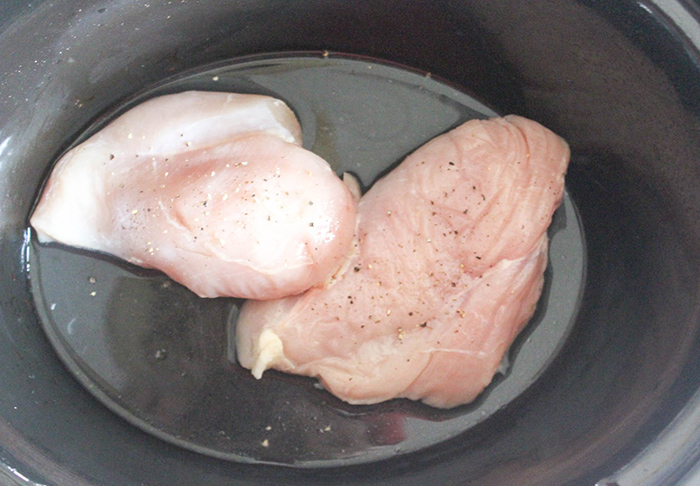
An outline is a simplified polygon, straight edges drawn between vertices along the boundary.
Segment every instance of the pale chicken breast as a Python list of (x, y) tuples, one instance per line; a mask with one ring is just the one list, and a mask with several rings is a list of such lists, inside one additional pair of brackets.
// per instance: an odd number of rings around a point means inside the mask
[(402, 396), (444, 408), (471, 402), (490, 383), (511, 343), (531, 318), (542, 290), (548, 243), (546, 231), (563, 196), (565, 174), (569, 158), (569, 147), (561, 138), (535, 122), (515, 116), (485, 121), (470, 121), (424, 145), (369, 190), (359, 203), (354, 254), (331, 284), (294, 297), (265, 302), (247, 302), (241, 311), (236, 328), (237, 357), (257, 378), (268, 368), (315, 377), (333, 394), (350, 403), (370, 404)]
[(52, 173), (30, 222), (42, 242), (51, 241), (107, 253), (144, 267), (157, 268), (202, 297), (228, 296), (261, 299), (270, 299), (296, 294), (327, 281), (346, 259), (351, 246), (355, 223), (356, 203), (353, 195), (323, 159), (300, 147), (300, 127), (292, 111), (281, 101), (265, 96), (204, 92), (189, 92), (158, 97), (133, 108), (60, 159)]

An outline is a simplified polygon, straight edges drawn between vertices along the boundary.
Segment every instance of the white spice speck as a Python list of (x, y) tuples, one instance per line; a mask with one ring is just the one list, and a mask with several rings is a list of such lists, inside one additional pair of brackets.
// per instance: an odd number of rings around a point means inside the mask
[(263, 440), (261, 444), (262, 446), (267, 448), (269, 446), (269, 442), (268, 439), (264, 439), (266, 440)]

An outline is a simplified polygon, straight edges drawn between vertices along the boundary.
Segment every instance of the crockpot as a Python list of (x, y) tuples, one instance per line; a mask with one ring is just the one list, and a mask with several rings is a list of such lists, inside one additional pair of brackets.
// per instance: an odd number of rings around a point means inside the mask
[[(237, 486), (268, 485), (568, 485), (627, 486), (700, 484), (700, 31), (700, 5), (683, 0), (403, 1), (272, 0), (6, 1), (0, 19), (0, 452), (0, 483), (10, 485), (102, 486), (159, 485)], [(280, 427), (289, 429), (285, 460), (220, 454), (190, 446), (191, 439), (161, 432), (156, 424), (133, 421), (78, 373), (47, 330), (33, 266), (37, 265), (28, 218), (54, 160), (109, 113), (155, 88), (201, 69), (272, 57), (283, 60), (296, 52), (312, 59), (350, 59), (417, 73), (472, 96), (497, 113), (524, 115), (547, 126), (570, 142), (572, 156), (567, 178), (570, 223), (579, 229), (582, 270), (571, 269), (580, 282), (565, 333), (544, 367), (518, 392), (457, 434), (432, 434), (432, 426), (475, 411), (481, 404), (443, 413), (407, 404), (354, 407), (323, 399), (319, 403), (341, 419), (359, 417), (384, 439), (351, 456), (336, 455), (334, 461), (294, 461), (313, 445), (296, 439), (294, 424), (316, 419), (294, 402), (302, 395), (326, 396), (307, 381), (273, 377), (260, 396), (267, 403), (279, 403)], [(410, 434), (432, 438), (418, 447), (402, 449), (403, 434), (391, 436), (392, 420), (411, 414), (424, 421)], [(247, 409), (231, 406), (226, 413), (232, 423), (269, 430)], [(243, 396), (257, 385), (233, 371), (243, 384), (233, 388)], [(64, 288), (87, 284), (57, 275)], [(514, 350), (519, 353), (535, 335), (530, 333)], [(332, 429), (319, 421), (317, 437)], [(183, 424), (196, 423), (196, 417), (178, 417)], [(549, 294), (556, 294), (556, 280), (550, 280)], [(328, 445), (344, 441), (341, 431), (337, 435)], [(175, 312), (186, 321), (188, 308)]]

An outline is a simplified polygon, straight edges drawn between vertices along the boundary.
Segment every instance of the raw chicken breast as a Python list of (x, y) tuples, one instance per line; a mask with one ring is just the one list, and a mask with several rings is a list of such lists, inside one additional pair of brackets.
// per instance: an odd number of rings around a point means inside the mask
[(203, 297), (227, 296), (266, 299), (293, 295), (327, 281), (347, 258), (352, 244), (356, 207), (354, 196), (323, 159), (300, 147), (300, 127), (292, 111), (281, 101), (265, 96), (204, 92), (189, 92), (152, 99), (125, 113), (85, 142), (68, 152), (57, 164), (30, 221), (41, 241), (57, 241), (65, 244), (113, 254), (138, 265), (159, 269)]
[(532, 316), (542, 288), (548, 248), (547, 228), (562, 199), (569, 152), (566, 142), (535, 122), (515, 116), (485, 121), (470, 121), (424, 145), (387, 176), (377, 182), (359, 203), (354, 256), (326, 288), (314, 288), (300, 296), (265, 302), (247, 302), (241, 311), (236, 330), (238, 360), (258, 377), (268, 368), (317, 377), (332, 394), (353, 404), (370, 404), (398, 397), (420, 400), (436, 407), (446, 408), (470, 402), (490, 383), (511, 343)]

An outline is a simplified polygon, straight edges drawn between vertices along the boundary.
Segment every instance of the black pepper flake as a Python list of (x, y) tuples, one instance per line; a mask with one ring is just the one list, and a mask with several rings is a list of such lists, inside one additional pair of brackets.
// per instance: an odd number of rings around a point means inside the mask
[(114, 154), (110, 154), (109, 156), (109, 160), (113, 160), (115, 158)]
[(357, 272), (358, 272), (360, 271), (360, 267), (356, 266), (355, 268), (354, 266), (354, 271)]
[(454, 162), (450, 161), (449, 164), (450, 166), (454, 166), (456, 164)]
[(481, 260), (481, 257), (479, 256), (474, 257), (479, 260)]
[(424, 328), (427, 327), (427, 322), (422, 322), (424, 323), (420, 324), (420, 327)]

